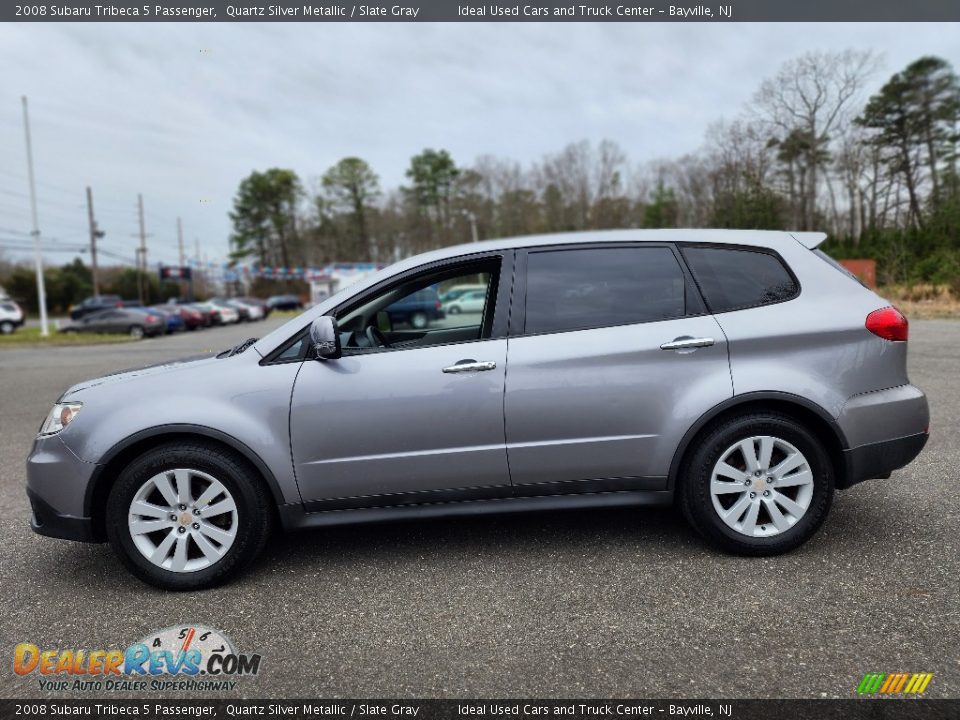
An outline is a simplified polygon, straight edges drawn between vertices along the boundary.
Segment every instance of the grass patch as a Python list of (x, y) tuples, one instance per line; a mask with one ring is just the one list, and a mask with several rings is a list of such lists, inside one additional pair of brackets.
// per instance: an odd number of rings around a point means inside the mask
[(60, 346), (110, 344), (135, 341), (135, 339), (123, 334), (77, 333), (62, 333), (51, 328), (48, 337), (42, 337), (38, 327), (22, 327), (10, 334), (0, 334), (0, 348), (31, 346)]

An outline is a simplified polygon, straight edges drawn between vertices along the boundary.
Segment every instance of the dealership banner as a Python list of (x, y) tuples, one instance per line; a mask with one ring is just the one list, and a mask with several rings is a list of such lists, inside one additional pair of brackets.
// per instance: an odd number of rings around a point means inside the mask
[(770, 0), (722, 0), (716, 3), (697, 4), (646, 0), (618, 3), (547, 0), (484, 2), (477, 0), (406, 0), (381, 4), (308, 0), (273, 0), (262, 4), (248, 0), (155, 0), (145, 3), (100, 2), (88, 0), (53, 0), (49, 2), (0, 3), (0, 21), (63, 22), (438, 22), (460, 21), (495, 22), (824, 22), (836, 21), (865, 22), (960, 21), (960, 4), (955, 0), (807, 0), (801, 2), (774, 2)]
[(188, 700), (178, 699), (115, 700), (0, 700), (0, 717), (171, 718), (240, 718), (259, 717), (282, 718), (353, 718), (357, 720), (396, 720), (402, 718), (421, 720), (569, 719), (578, 720), (638, 720), (645, 718), (732, 718), (738, 720), (768, 720), (772, 718), (789, 718), (793, 720), (845, 720), (899, 718), (960, 718), (960, 700), (548, 700), (544, 699), (474, 700), (312, 700)]

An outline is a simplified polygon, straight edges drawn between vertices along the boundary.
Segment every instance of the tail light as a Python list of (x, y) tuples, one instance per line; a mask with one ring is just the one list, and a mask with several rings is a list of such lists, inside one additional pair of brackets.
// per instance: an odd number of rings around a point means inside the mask
[(435, 304), (435, 308), (436, 310), (440, 310), (442, 306), (442, 303), (439, 301), (438, 300)]
[(908, 341), (908, 322), (905, 316), (894, 307), (890, 306), (869, 313), (865, 322), (865, 327), (872, 333), (886, 340), (893, 341)]

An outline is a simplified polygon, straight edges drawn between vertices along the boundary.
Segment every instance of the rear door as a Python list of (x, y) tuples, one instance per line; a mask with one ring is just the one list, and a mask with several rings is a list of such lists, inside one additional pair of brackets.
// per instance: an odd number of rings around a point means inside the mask
[(518, 493), (530, 494), (666, 488), (670, 464), (681, 437), (704, 412), (732, 395), (725, 336), (714, 318), (707, 311), (675, 247), (644, 243), (557, 247), (531, 250), (518, 257), (518, 284), (514, 294), (505, 399), (506, 439), (511, 478)]

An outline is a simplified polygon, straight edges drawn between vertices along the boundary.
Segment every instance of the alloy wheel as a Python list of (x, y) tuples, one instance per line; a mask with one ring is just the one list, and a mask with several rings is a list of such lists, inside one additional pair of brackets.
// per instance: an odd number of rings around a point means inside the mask
[(158, 473), (145, 482), (136, 493), (129, 507), (128, 527), (135, 546), (151, 563), (166, 570), (179, 573), (199, 571), (212, 566), (226, 555), (237, 536), (238, 518), (236, 502), (227, 488), (212, 476), (199, 470), (180, 468)]
[(737, 442), (722, 454), (712, 470), (710, 482), (710, 493), (714, 509), (726, 525), (738, 533), (751, 537), (768, 537), (778, 535), (790, 529), (805, 515), (812, 501), (814, 488), (814, 476), (807, 458), (792, 444), (774, 436), (753, 436)]

